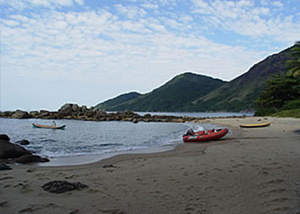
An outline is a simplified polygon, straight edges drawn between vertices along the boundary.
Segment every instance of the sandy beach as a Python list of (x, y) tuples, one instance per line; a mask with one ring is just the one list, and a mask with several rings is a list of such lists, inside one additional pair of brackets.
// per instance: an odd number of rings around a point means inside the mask
[[(280, 214), (296, 214), (300, 212), (300, 119), (260, 117), (246, 117), (248, 118), (211, 119), (204, 121), (208, 123), (223, 125), (230, 129), (230, 133), (221, 140), (207, 143), (197, 143), (181, 144), (174, 150), (160, 153), (144, 154), (120, 155), (91, 164), (72, 166), (44, 167), (33, 165), (14, 165), (12, 170), (0, 171), (0, 213), (7, 214), (27, 213), (40, 214), (96, 214), (100, 213), (121, 214), (127, 213), (140, 214), (152, 213), (173, 214), (191, 213), (206, 214)], [(87, 189), (71, 191), (59, 194), (47, 192), (41, 188), (45, 183), (57, 180), (65, 180), (71, 182), (80, 182), (89, 186)], [(272, 122), (271, 126), (262, 128), (246, 129), (239, 128), (239, 124), (246, 123), (263, 123)]]

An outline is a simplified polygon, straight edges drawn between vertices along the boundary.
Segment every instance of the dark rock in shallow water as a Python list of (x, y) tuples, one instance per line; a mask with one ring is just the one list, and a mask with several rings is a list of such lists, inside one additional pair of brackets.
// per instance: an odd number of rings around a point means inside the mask
[(28, 163), (32, 163), (45, 162), (49, 162), (49, 159), (40, 157), (41, 156), (35, 155), (24, 155), (22, 156), (15, 161), (18, 163), (23, 163), (21, 164)]
[(12, 168), (4, 163), (0, 163), (0, 170), (11, 170)]
[(43, 185), (42, 188), (46, 191), (53, 193), (61, 193), (74, 190), (79, 190), (83, 189), (88, 188), (88, 186), (79, 182), (73, 183), (71, 183), (67, 181), (52, 181)]
[(27, 140), (23, 139), (23, 140), (18, 141), (15, 143), (22, 145), (28, 145), (31, 143)]
[(10, 141), (10, 137), (9, 139), (8, 135), (4, 134), (0, 134), (0, 139), (7, 141)]
[(4, 159), (7, 158), (18, 158), (24, 155), (32, 154), (32, 153), (19, 145), (14, 144), (2, 139), (0, 139), (0, 158)]

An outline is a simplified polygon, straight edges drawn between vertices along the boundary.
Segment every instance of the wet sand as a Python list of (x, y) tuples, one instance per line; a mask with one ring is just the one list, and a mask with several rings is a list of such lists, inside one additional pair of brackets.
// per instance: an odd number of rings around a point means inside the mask
[[(282, 118), (268, 118), (246, 117), (248, 118), (214, 119), (205, 122), (227, 126), (231, 133), (221, 140), (208, 143), (197, 144), (193, 143), (180, 145), (174, 150), (161, 153), (121, 155), (90, 164), (73, 166), (43, 167), (32, 165), (21, 165), (13, 166), (13, 170), (7, 171), (0, 171), (0, 213), (12, 214), (17, 213), (54, 213), (59, 214), (74, 213), (112, 213), (116, 214), (127, 213), (190, 213), (215, 214), (222, 213), (235, 214), (278, 213), (291, 214), (300, 213), (300, 119)], [(89, 186), (88, 189), (57, 194), (44, 191), (41, 186), (50, 181), (65, 180), (72, 182), (80, 182)], [(270, 127), (250, 129), (239, 129), (239, 123), (262, 123), (264, 122), (272, 122)], [(113, 165), (113, 167), (102, 167), (105, 165)]]

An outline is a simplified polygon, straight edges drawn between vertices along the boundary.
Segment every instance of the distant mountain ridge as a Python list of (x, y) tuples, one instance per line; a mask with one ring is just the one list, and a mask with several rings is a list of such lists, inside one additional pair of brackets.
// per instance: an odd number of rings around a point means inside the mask
[(251, 67), (249, 71), (229, 82), (224, 81), (210, 77), (196, 74), (190, 72), (178, 75), (162, 86), (146, 94), (140, 94), (136, 92), (127, 93), (106, 101), (95, 106), (94, 108), (110, 111), (123, 111), (125, 110), (149, 112), (161, 111), (170, 112), (195, 111), (236, 111), (253, 110), (255, 106), (254, 102), (258, 97), (261, 91), (265, 85), (265, 81), (280, 72), (287, 73), (286, 61), (292, 58), (291, 51), (291, 47), (279, 53), (270, 56)]
[(254, 109), (255, 107), (254, 101), (257, 99), (260, 93), (265, 85), (266, 80), (270, 78), (276, 74), (282, 73), (286, 73), (288, 69), (286, 67), (286, 61), (292, 58), (291, 47), (281, 52), (270, 56), (269, 56), (260, 62), (251, 67), (248, 72), (245, 73), (217, 89), (208, 94), (204, 96), (199, 98), (193, 102), (194, 107), (192, 109), (199, 111), (241, 111), (249, 109)]
[(198, 75), (193, 73), (188, 72), (183, 74), (178, 75), (168, 82), (162, 86), (156, 89), (149, 93), (141, 95), (140, 94), (136, 95), (132, 93), (124, 94), (113, 99), (106, 101), (95, 106), (96, 109), (100, 109), (110, 111), (122, 111), (124, 110), (139, 111), (190, 111), (186, 108), (187, 104), (191, 102), (197, 98), (205, 95), (219, 87), (225, 83), (225, 82), (219, 79), (216, 79), (202, 75)]

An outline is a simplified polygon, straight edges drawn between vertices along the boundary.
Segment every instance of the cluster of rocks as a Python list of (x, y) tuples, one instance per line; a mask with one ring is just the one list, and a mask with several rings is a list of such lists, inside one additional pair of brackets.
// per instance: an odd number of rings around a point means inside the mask
[(118, 112), (112, 113), (104, 112), (106, 111), (90, 108), (85, 107), (87, 106), (80, 106), (76, 104), (65, 104), (57, 111), (46, 111), (46, 110), (26, 112), (21, 110), (0, 112), (0, 117), (8, 118), (23, 119), (35, 118), (46, 119), (74, 119), (78, 120), (99, 121), (128, 121), (136, 123), (140, 121), (149, 122), (182, 122), (207, 119), (206, 118), (184, 117), (177, 116), (155, 115), (146, 114), (142, 116), (131, 111)]
[(4, 170), (9, 169), (11, 168), (6, 165), (6, 163), (16, 162), (17, 163), (24, 164), (28, 163), (45, 162), (49, 162), (49, 159), (40, 157), (41, 156), (35, 155), (30, 151), (18, 144), (24, 143), (27, 144), (30, 142), (26, 140), (22, 140), (15, 143), (10, 142), (10, 137), (4, 134), (0, 134), (0, 164), (1, 162), (0, 169)]
[(52, 181), (45, 184), (42, 187), (44, 190), (53, 193), (63, 193), (68, 191), (77, 190), (81, 190), (89, 187), (88, 186), (88, 185), (83, 184), (80, 182), (73, 182), (73, 183), (63, 180), (64, 181), (57, 180), (56, 181)]

